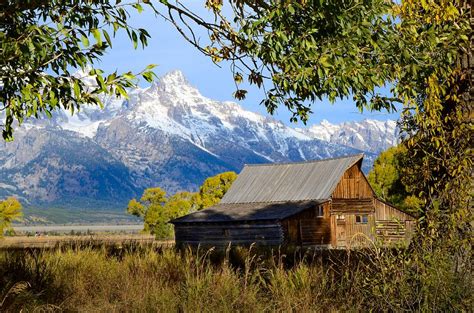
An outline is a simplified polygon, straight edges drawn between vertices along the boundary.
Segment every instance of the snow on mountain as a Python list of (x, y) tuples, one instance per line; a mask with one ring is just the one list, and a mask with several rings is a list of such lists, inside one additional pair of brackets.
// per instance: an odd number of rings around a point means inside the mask
[[(124, 205), (128, 199), (138, 195), (146, 187), (159, 186), (170, 192), (181, 190), (195, 190), (205, 178), (227, 170), (240, 171), (243, 164), (310, 160), (366, 152), (366, 159), (363, 169), (368, 170), (378, 152), (396, 142), (396, 126), (394, 121), (383, 122), (371, 120), (334, 125), (326, 121), (306, 129), (291, 128), (278, 120), (245, 110), (237, 103), (215, 101), (204, 96), (186, 80), (182, 72), (173, 70), (146, 88), (138, 88), (130, 91), (128, 100), (112, 97), (103, 97), (104, 109), (94, 106), (84, 106), (73, 115), (64, 110), (56, 112), (50, 120), (30, 120), (17, 129), (14, 142), (0, 144), (0, 196), (12, 194), (12, 186), (16, 186), (14, 194), (31, 203), (57, 201), (62, 205), (71, 206), (75, 198), (81, 199), (80, 203), (110, 203)], [(89, 83), (95, 83), (86, 77)]]
[(318, 125), (314, 125), (307, 129), (300, 129), (301, 132), (311, 137), (343, 145), (370, 152), (378, 153), (398, 143), (398, 130), (396, 122), (392, 120), (382, 121), (366, 119), (359, 122), (352, 121), (343, 123), (338, 125), (332, 124), (325, 119)]
[[(245, 110), (236, 103), (215, 101), (205, 97), (195, 88), (189, 84), (180, 71), (174, 71), (169, 73), (155, 83), (149, 88), (136, 93), (130, 102), (135, 104), (125, 116), (127, 120), (136, 125), (143, 125), (169, 133), (177, 135), (192, 142), (203, 149), (212, 149), (217, 139), (225, 136), (234, 140), (245, 146), (250, 147), (248, 142), (257, 142), (274, 140), (278, 150), (283, 154), (288, 152), (282, 141), (288, 138), (292, 137), (298, 140), (310, 140), (315, 139), (286, 126), (282, 122)], [(269, 156), (265, 156), (269, 160), (273, 160)], [(274, 138), (277, 133), (279, 138)]]
[[(206, 150), (206, 146), (212, 146), (214, 137), (241, 131), (245, 128), (252, 134), (253, 138), (232, 137), (248, 147), (247, 141), (273, 141), (277, 151), (283, 154), (288, 152), (284, 142), (287, 138), (293, 138), (297, 140), (308, 141), (316, 139), (332, 143), (343, 145), (364, 151), (377, 153), (397, 143), (397, 130), (395, 121), (380, 121), (367, 119), (360, 122), (347, 122), (337, 125), (324, 120), (318, 125), (314, 125), (306, 129), (291, 128), (276, 120), (244, 109), (236, 103), (227, 101), (223, 102), (215, 101), (204, 96), (194, 87), (187, 80), (181, 71), (175, 70), (167, 74), (155, 82), (149, 87), (144, 89), (138, 88), (131, 91), (129, 101), (111, 96), (103, 97), (104, 109), (97, 106), (82, 106), (80, 111), (72, 115), (64, 109), (56, 113), (51, 121), (46, 121), (47, 125), (53, 125), (57, 127), (75, 132), (85, 137), (94, 138), (100, 125), (107, 126), (114, 118), (121, 117), (138, 127), (148, 127), (179, 136)], [(94, 84), (93, 80), (82, 72), (80, 76), (90, 84)], [(267, 160), (274, 161), (267, 155)], [(33, 122), (38, 125), (37, 121)]]

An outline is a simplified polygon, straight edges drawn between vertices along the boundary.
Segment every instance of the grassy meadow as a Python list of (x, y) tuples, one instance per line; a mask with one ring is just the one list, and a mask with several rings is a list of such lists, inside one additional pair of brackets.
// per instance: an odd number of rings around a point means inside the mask
[(5, 248), (0, 251), (0, 312), (58, 312), (62, 311), (101, 312), (297, 312), (345, 311), (469, 311), (472, 307), (472, 278), (454, 270), (442, 257), (430, 260), (436, 263), (423, 262), (403, 251), (373, 248), (364, 250), (302, 251), (293, 248), (286, 251), (238, 248), (221, 251), (200, 249), (196, 251), (186, 250), (182, 251), (156, 243), (142, 243), (102, 244), (98, 242), (72, 242), (48, 248)]

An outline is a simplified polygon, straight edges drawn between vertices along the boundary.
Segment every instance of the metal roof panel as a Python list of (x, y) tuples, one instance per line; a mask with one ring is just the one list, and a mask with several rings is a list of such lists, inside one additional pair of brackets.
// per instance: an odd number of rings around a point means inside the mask
[(221, 201), (221, 204), (238, 203), (269, 202), (296, 201), (323, 199), (328, 199), (344, 173), (347, 169), (362, 159), (363, 155), (362, 154), (330, 159), (295, 163), (271, 164), (246, 165)]

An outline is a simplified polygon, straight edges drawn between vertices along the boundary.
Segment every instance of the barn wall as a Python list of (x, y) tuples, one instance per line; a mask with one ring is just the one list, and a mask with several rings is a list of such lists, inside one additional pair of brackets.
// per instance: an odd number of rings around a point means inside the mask
[[(332, 205), (330, 224), (331, 224), (332, 237), (331, 244), (339, 247), (358, 246), (366, 244), (370, 238), (370, 240), (374, 239), (375, 219), (375, 210), (371, 199), (337, 199)], [(368, 220), (366, 224), (356, 222), (356, 215), (367, 216)]]
[(376, 232), (377, 238), (387, 243), (391, 243), (405, 241), (409, 241), (413, 233), (415, 223), (415, 219), (411, 216), (380, 200), (374, 198), (374, 202), (376, 223)]
[[(337, 185), (332, 195), (330, 224), (331, 228), (331, 242), (332, 246), (341, 247), (351, 247), (363, 245), (374, 238), (375, 220), (374, 214), (375, 210), (373, 200), (374, 194), (370, 185), (365, 176), (360, 169), (360, 165), (358, 162), (347, 170)], [(356, 215), (367, 216), (368, 221), (366, 224), (356, 223)]]
[(374, 199), (370, 198), (365, 199), (332, 199), (332, 208), (331, 212), (334, 214), (338, 214), (347, 213), (347, 214), (354, 213), (374, 213), (375, 210), (373, 200)]
[[(366, 244), (369, 240), (380, 240), (385, 244), (390, 244), (400, 242), (409, 242), (412, 235), (415, 222), (413, 217), (380, 200), (374, 198), (372, 199), (333, 199), (331, 213), (330, 226), (331, 224), (331, 245), (339, 247), (358, 246)], [(368, 223), (364, 224), (356, 223), (356, 215), (368, 215)]]
[(414, 218), (407, 214), (384, 202), (375, 198), (374, 199), (374, 204), (376, 211), (375, 210), (377, 220), (390, 220), (396, 218), (402, 220), (414, 220)]
[(175, 240), (177, 245), (191, 245), (195, 246), (199, 245), (208, 246), (227, 246), (229, 243), (237, 245), (249, 245), (253, 243), (261, 245), (279, 245), (283, 243), (283, 232), (280, 222), (241, 222), (239, 223), (181, 223), (175, 225)]
[[(331, 245), (342, 247), (363, 245), (367, 243), (367, 239), (373, 240), (377, 239), (381, 240), (385, 243), (408, 241), (411, 236), (414, 225), (414, 219), (409, 215), (382, 201), (376, 199), (374, 194), (365, 176), (360, 169), (359, 164), (355, 164), (346, 171), (332, 194), (332, 204), (330, 221), (331, 235)], [(368, 220), (367, 224), (356, 223), (356, 215), (367, 215)]]
[(323, 217), (318, 216), (318, 206), (305, 210), (300, 213), (290, 217), (282, 221), (283, 230), (285, 235), (285, 242), (287, 243), (301, 245), (323, 245), (330, 244), (331, 237), (330, 224), (330, 203), (328, 202), (321, 205), (323, 209)]
[(342, 178), (337, 185), (332, 195), (332, 198), (351, 198), (355, 199), (368, 198), (373, 198), (373, 192), (365, 176), (360, 169), (359, 164), (355, 164), (347, 170), (344, 174)]
[(367, 244), (369, 241), (374, 239), (374, 231), (373, 233), (375, 223), (374, 214), (372, 213), (367, 214), (368, 218), (368, 224), (360, 224), (356, 223), (356, 214), (347, 214), (345, 218), (346, 222), (346, 246), (353, 247)]

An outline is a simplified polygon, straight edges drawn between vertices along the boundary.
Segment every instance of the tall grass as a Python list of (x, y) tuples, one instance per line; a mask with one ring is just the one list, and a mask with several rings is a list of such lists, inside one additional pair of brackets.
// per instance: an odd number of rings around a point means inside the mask
[(469, 311), (472, 307), (472, 276), (453, 270), (441, 255), (436, 259), (436, 266), (428, 270), (420, 268), (430, 263), (418, 260), (416, 256), (397, 249), (371, 249), (352, 251), (339, 250), (335, 251), (258, 251), (254, 248), (235, 248), (222, 252), (210, 250), (178, 251), (168, 247), (157, 247), (149, 244), (113, 246), (99, 245), (71, 245), (49, 249), (7, 250), (0, 252), (0, 311), (15, 312), (52, 311), (109, 312), (263, 312), (267, 311), (296, 312), (347, 311), (415, 311), (419, 310), (440, 311)]

